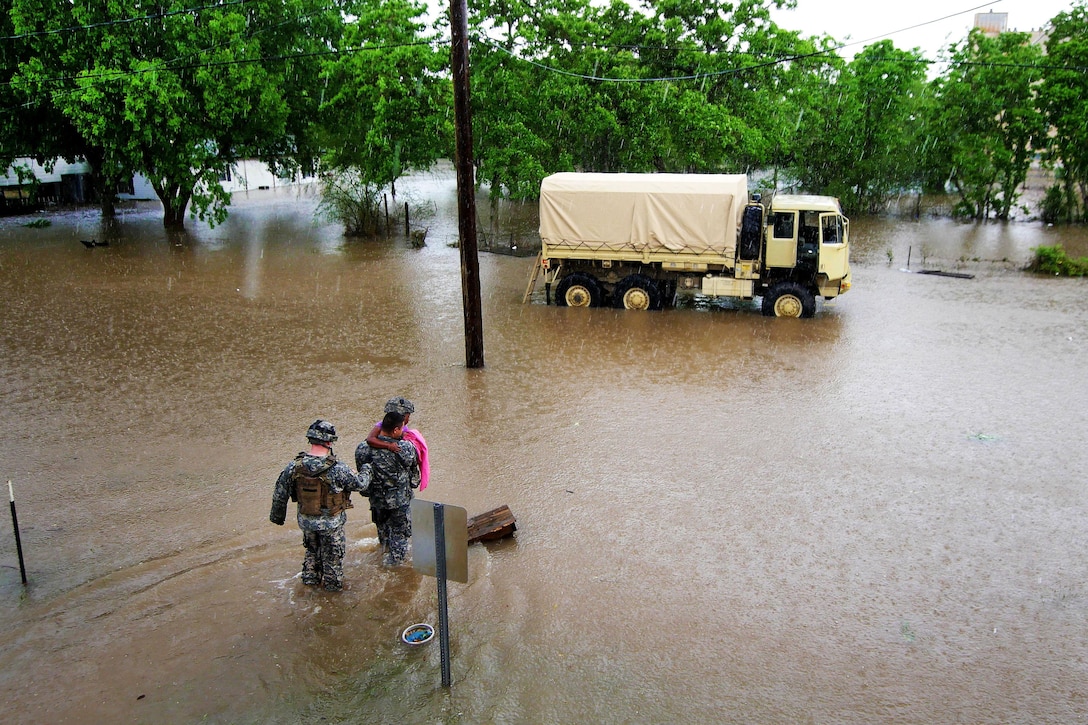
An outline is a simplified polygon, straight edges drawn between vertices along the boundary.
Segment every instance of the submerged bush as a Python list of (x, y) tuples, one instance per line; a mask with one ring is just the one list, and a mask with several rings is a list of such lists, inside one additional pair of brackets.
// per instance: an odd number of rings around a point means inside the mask
[[(405, 228), (405, 213), (413, 226), (433, 217), (437, 211), (428, 203), (415, 203), (411, 194), (401, 193), (399, 202), (395, 193), (389, 194), (385, 188), (364, 181), (360, 175), (349, 172), (325, 174), (317, 215), (329, 221), (343, 224), (345, 237), (392, 237)], [(427, 228), (417, 229), (411, 230), (410, 242), (416, 249), (425, 246)]]
[(1056, 223), (1067, 219), (1069, 215), (1069, 207), (1066, 200), (1065, 192), (1061, 185), (1056, 184), (1049, 187), (1046, 192), (1045, 196), (1040, 205), (1041, 219), (1047, 223)]
[(335, 174), (326, 174), (323, 179), (322, 199), (318, 209), (319, 214), (329, 220), (343, 224), (345, 236), (377, 236), (381, 220), (379, 201), (380, 189), (375, 185), (366, 182), (357, 174), (343, 172)]
[(1034, 256), (1027, 268), (1029, 271), (1052, 275), (1067, 276), (1088, 276), (1088, 257), (1073, 258), (1068, 256), (1062, 246), (1057, 245), (1033, 248)]

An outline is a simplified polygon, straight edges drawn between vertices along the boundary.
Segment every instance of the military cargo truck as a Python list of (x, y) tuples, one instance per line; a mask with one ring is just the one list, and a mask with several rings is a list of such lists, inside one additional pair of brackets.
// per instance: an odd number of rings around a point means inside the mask
[(529, 289), (542, 274), (548, 302), (571, 307), (612, 306), (634, 310), (656, 310), (673, 303), (678, 292), (744, 299), (762, 298), (763, 315), (783, 317), (812, 317), (818, 297), (831, 299), (850, 289), (849, 223), (835, 197), (776, 194), (766, 203), (749, 193), (746, 175), (561, 173), (543, 179), (540, 197), (540, 232), (542, 247)]

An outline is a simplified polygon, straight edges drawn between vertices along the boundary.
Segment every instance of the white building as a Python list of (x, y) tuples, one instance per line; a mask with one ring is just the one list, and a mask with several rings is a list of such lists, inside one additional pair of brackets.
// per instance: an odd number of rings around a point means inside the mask
[[(58, 159), (50, 171), (30, 158), (20, 158), (0, 176), (0, 208), (24, 205), (29, 199), (29, 185), (22, 185), (18, 169), (23, 170), (23, 177), (28, 170), (37, 183), (37, 198), (40, 203), (90, 203), (93, 197), (90, 182), (90, 168), (86, 162), (69, 163)], [(316, 178), (299, 175), (291, 179), (285, 179), (274, 175), (265, 163), (251, 159), (244, 159), (233, 165), (221, 181), (223, 188), (229, 192), (276, 188), (282, 186), (313, 182)], [(117, 193), (118, 198), (124, 200), (157, 200), (157, 195), (146, 177), (138, 175), (120, 184)]]

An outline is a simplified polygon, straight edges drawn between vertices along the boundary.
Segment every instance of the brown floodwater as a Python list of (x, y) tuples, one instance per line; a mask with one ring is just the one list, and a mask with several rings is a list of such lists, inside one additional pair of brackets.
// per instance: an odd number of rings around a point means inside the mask
[[(966, 225), (944, 220), (854, 219), (854, 288), (807, 320), (765, 319), (753, 305), (690, 304), (657, 314), (547, 307), (541, 290), (522, 305), (531, 258), (481, 253), (485, 369), (466, 370), (453, 181), (445, 172), (403, 184), (419, 206), (430, 205), (428, 245), (343, 239), (337, 226), (315, 220), (313, 195), (292, 188), (237, 195), (228, 222), (214, 229), (190, 220), (185, 234), (167, 234), (153, 205), (126, 210), (115, 225), (103, 226), (95, 211), (65, 212), (46, 229), (25, 228), (25, 218), (0, 219), (2, 483), (13, 481), (30, 586), (22, 588), (8, 513), (0, 521), (0, 672), (5, 722), (269, 723), (1084, 722), (1088, 717), (1088, 497), (1086, 491), (1088, 412), (1088, 282), (1022, 273), (1035, 245), (1062, 243), (1075, 255), (1088, 255), (1088, 231), (1032, 223)], [(441, 687), (438, 642), (410, 649), (398, 640), (404, 626), (437, 620), (436, 580), (408, 570), (384, 571), (365, 505), (349, 512), (345, 592), (315, 591), (300, 584), (301, 535), (292, 520), (278, 528), (267, 521), (273, 482), (317, 416), (334, 421), (346, 459), (394, 394), (412, 398), (432, 453), (432, 483), (422, 498), (465, 507), (470, 515), (507, 503), (519, 521), (515, 538), (469, 548), (469, 583), (449, 583), (452, 687)], [(482, 230), (497, 248), (531, 246), (532, 206), (504, 205), (494, 225), (481, 201)], [(924, 268), (972, 273), (973, 280), (916, 274)], [(81, 239), (109, 240), (109, 247), (84, 248)]]

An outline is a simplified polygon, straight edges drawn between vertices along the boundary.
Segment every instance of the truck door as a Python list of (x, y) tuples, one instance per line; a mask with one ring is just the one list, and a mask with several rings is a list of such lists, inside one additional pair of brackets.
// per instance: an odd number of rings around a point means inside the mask
[(839, 280), (847, 276), (849, 270), (848, 253), (848, 220), (839, 214), (831, 213), (820, 214), (820, 237), (819, 272), (831, 280)]
[(797, 211), (774, 211), (771, 216), (766, 247), (766, 266), (771, 267), (780, 267), (791, 268), (795, 266), (797, 257)]

